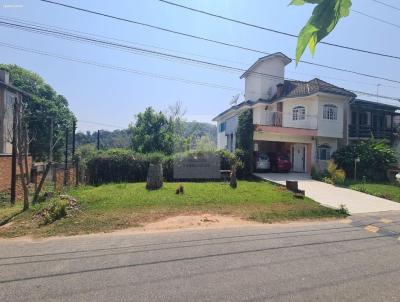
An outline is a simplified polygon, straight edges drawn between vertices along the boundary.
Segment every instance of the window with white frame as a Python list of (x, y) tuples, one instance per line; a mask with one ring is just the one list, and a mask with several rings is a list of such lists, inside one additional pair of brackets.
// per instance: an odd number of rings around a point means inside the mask
[(338, 109), (336, 105), (327, 104), (329, 105), (323, 105), (323, 119), (332, 120), (337, 120), (337, 115)]
[(331, 158), (331, 147), (329, 145), (325, 144), (318, 146), (317, 150), (317, 154), (318, 160), (324, 160), (324, 161), (332, 159)]
[(292, 114), (293, 120), (305, 120), (305, 107), (303, 106), (297, 106), (293, 108)]

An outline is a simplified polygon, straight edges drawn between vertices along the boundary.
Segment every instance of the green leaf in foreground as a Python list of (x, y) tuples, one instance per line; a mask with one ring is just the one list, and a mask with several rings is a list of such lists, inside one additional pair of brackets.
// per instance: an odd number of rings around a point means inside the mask
[(312, 15), (306, 24), (302, 29), (299, 34), (296, 50), (296, 64), (298, 63), (307, 46), (309, 46), (312, 55), (314, 55), (316, 46), (321, 40), (331, 33), (341, 18), (348, 16), (352, 2), (351, 0), (292, 0), (290, 4), (299, 6), (307, 3), (310, 4), (317, 4), (313, 11)]

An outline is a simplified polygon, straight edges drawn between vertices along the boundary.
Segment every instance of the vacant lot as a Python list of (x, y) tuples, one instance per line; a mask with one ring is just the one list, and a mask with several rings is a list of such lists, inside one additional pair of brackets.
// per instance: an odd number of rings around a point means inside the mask
[(165, 183), (163, 189), (152, 191), (146, 191), (144, 183), (120, 184), (110, 184), (97, 187), (83, 187), (67, 192), (78, 200), (79, 209), (69, 213), (67, 217), (47, 225), (39, 226), (37, 219), (32, 219), (39, 210), (46, 206), (46, 202), (34, 207), (28, 211), (15, 217), (11, 223), (0, 228), (0, 237), (13, 237), (25, 235), (40, 236), (47, 236), (63, 234), (68, 235), (98, 232), (104, 232), (131, 227), (135, 227), (176, 215), (192, 215), (206, 213), (234, 216), (268, 223), (275, 221), (331, 217), (343, 217), (338, 211), (324, 207), (309, 199), (295, 199), (292, 193), (281, 187), (262, 181), (238, 181), (238, 189), (231, 189), (227, 183), (216, 182), (196, 183), (182, 183), (185, 193), (177, 196), (175, 192), (180, 183)]

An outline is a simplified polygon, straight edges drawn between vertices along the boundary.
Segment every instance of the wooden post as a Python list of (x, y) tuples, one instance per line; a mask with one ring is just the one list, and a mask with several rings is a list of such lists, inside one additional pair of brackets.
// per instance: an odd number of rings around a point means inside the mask
[(14, 205), (16, 200), (16, 177), (17, 155), (17, 121), (18, 107), (17, 100), (15, 97), (14, 101), (13, 112), (13, 119), (12, 124), (13, 122), (12, 137), (12, 154), (11, 175), (11, 192), (10, 201), (12, 205)]
[(67, 186), (68, 170), (68, 128), (67, 126), (65, 133), (65, 154), (64, 171), (64, 186)]
[(75, 152), (75, 137), (76, 127), (76, 123), (74, 119), (72, 129), (72, 160), (74, 160)]

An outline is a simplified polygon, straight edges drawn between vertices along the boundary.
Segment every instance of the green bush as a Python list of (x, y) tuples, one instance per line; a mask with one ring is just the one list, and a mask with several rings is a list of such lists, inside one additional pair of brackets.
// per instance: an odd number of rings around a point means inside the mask
[(354, 162), (357, 157), (361, 160), (357, 164), (357, 174), (358, 178), (362, 178), (364, 176), (371, 180), (378, 181), (386, 180), (386, 171), (389, 167), (397, 162), (396, 153), (390, 146), (383, 141), (371, 139), (373, 140), (364, 141), (357, 144), (349, 145), (337, 150), (332, 156), (336, 164), (345, 171), (347, 176), (354, 177)]
[[(174, 156), (168, 156), (158, 153), (141, 154), (127, 149), (112, 149), (107, 151), (101, 151), (87, 161), (86, 166), (86, 176), (88, 184), (99, 185), (104, 183), (135, 182), (142, 182), (146, 181), (148, 169), (150, 163), (162, 163), (163, 169), (163, 176), (166, 181), (173, 181), (173, 171), (174, 159), (178, 157), (189, 157), (211, 152), (212, 151), (189, 151), (182, 153), (175, 154)], [(236, 155), (225, 150), (220, 150), (215, 152), (220, 158), (220, 169), (225, 170), (230, 170), (233, 163), (237, 164), (237, 173), (239, 179), (243, 174), (243, 165), (238, 164), (241, 160), (233, 161), (233, 159), (237, 159)]]
[(42, 214), (43, 218), (43, 224), (49, 224), (66, 216), (67, 214), (68, 201), (64, 200), (56, 200), (48, 207), (44, 209), (43, 210)]
[(327, 164), (327, 170), (329, 174), (329, 177), (332, 183), (335, 184), (342, 185), (345, 183), (346, 175), (345, 171), (341, 169), (338, 169), (338, 167), (336, 163), (335, 163), (331, 160), (329, 160)]

